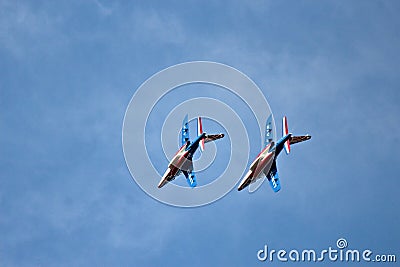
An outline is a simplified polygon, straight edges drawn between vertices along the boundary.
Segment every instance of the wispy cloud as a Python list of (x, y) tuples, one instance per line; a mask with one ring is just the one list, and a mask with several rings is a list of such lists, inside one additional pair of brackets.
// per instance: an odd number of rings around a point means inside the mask
[[(392, 210), (398, 203), (397, 191), (399, 167), (392, 152), (398, 148), (399, 48), (397, 6), (394, 2), (342, 3), (298, 2), (290, 5), (274, 2), (243, 3), (239, 1), (232, 5), (199, 2), (193, 5), (159, 6), (113, 3), (97, 0), (86, 2), (62, 3), (60, 7), (47, 3), (39, 8), (33, 3), (2, 0), (0, 4), (0, 52), (5, 56), (19, 59), (0, 62), (4, 71), (1, 81), (1, 124), (0, 235), (0, 264), (8, 266), (35, 265), (37, 257), (43, 260), (36, 265), (67, 266), (86, 265), (163, 265), (190, 264), (200, 266), (217, 264), (244, 265), (255, 260), (255, 253), (266, 241), (295, 247), (304, 242), (319, 242), (322, 236), (337, 238), (336, 234), (353, 232), (357, 242), (374, 240), (379, 248), (398, 247), (397, 215)], [(121, 134), (124, 110), (136, 88), (148, 77), (165, 66), (192, 59), (212, 60), (232, 65), (251, 77), (263, 90), (276, 116), (288, 115), (290, 126), (294, 133), (309, 132), (314, 137), (307, 143), (293, 148), (293, 155), (278, 159), (283, 188), (279, 194), (273, 194), (265, 184), (256, 194), (232, 192), (212, 205), (196, 209), (177, 209), (157, 202), (145, 194), (132, 180), (123, 160)], [(364, 220), (369, 208), (378, 210), (380, 216)], [(220, 251), (213, 249), (218, 246), (229, 252), (221, 256)], [(376, 225), (384, 225), (386, 231), (376, 231)], [(368, 237), (358, 237), (367, 232)]]
[(177, 16), (165, 12), (161, 12), (155, 9), (136, 8), (131, 15), (132, 38), (140, 42), (151, 43), (158, 42), (161, 44), (182, 44), (186, 40), (186, 36), (183, 24)]
[(113, 12), (114, 8), (112, 7), (107, 6), (100, 0), (93, 0), (93, 1), (98, 8), (99, 11), (102, 15), (107, 16), (111, 15)]
[(0, 47), (2, 47), (15, 56), (20, 58), (24, 56), (28, 56), (32, 49), (38, 46), (48, 46), (47, 42), (53, 42), (57, 40), (57, 38), (53, 38), (52, 34), (57, 34), (57, 26), (60, 21), (58, 17), (54, 16), (42, 9), (35, 8), (29, 3), (4, 0), (0, 2)]

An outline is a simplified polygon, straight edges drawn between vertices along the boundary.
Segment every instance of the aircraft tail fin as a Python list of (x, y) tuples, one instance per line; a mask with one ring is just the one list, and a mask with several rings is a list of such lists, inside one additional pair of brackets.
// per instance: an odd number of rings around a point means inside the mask
[[(289, 132), (288, 129), (288, 125), (287, 118), (285, 115), (282, 120), (282, 136), (286, 136)], [(290, 153), (290, 140), (288, 139), (284, 144), (284, 149), (287, 155), (288, 154)]]
[[(291, 150), (291, 144), (295, 144), (301, 142), (311, 139), (311, 136), (307, 134), (307, 135), (296, 136), (292, 136), (284, 143), (284, 147), (286, 154), (289, 154)], [(288, 128), (288, 124), (286, 116), (284, 116), (282, 120), (282, 132), (283, 136), (285, 136), (289, 133)]]
[(204, 144), (224, 137), (224, 135), (223, 133), (217, 134), (207, 134), (203, 133), (202, 118), (200, 117), (198, 117), (197, 124), (197, 132), (198, 136), (200, 136), (204, 134), (204, 138), (201, 139), (199, 144), (201, 151), (204, 151), (205, 146), (204, 145)]
[[(198, 117), (197, 124), (197, 132), (198, 136), (202, 135), (203, 133), (202, 121), (201, 117)], [(204, 147), (205, 141), (204, 139), (201, 139), (199, 144), (201, 151), (204, 151)]]

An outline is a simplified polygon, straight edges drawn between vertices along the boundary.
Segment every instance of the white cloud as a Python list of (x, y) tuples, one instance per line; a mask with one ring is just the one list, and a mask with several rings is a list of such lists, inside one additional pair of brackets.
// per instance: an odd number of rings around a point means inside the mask
[(130, 21), (132, 29), (132, 36), (136, 41), (154, 44), (157, 45), (157, 43), (161, 44), (182, 44), (186, 39), (186, 37), (183, 25), (179, 18), (173, 14), (167, 13), (162, 13), (155, 9), (143, 9), (139, 8), (134, 10)]
[(101, 0), (93, 0), (93, 1), (97, 7), (99, 11), (102, 15), (107, 16), (112, 15), (113, 11), (114, 11), (114, 7), (109, 7), (104, 4)]
[(38, 45), (38, 40), (42, 40), (40, 45), (46, 45), (46, 41), (50, 40), (55, 31), (55, 28), (58, 22), (58, 17), (52, 17), (43, 10), (39, 9), (35, 10), (27, 3), (16, 1), (10, 1), (4, 0), (0, 2), (0, 47), (2, 47), (15, 56), (20, 58), (26, 55), (29, 50)]

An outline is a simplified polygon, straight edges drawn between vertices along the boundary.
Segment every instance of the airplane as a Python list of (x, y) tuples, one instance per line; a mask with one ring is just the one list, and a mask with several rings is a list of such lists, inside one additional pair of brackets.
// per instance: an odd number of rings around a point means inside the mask
[(275, 143), (273, 142), (272, 123), (272, 113), (268, 118), (266, 124), (264, 148), (250, 165), (249, 170), (240, 183), (238, 187), (239, 192), (251, 184), (255, 183), (257, 180), (266, 176), (274, 192), (278, 192), (281, 188), (277, 167), (276, 160), (283, 148), (288, 155), (290, 152), (290, 145), (311, 139), (311, 135), (293, 136), (288, 131), (287, 119), (285, 115), (282, 120), (282, 137)]
[(190, 142), (189, 134), (188, 119), (188, 115), (186, 115), (183, 121), (181, 131), (181, 146), (169, 164), (167, 169), (159, 183), (158, 188), (162, 187), (169, 182), (173, 180), (182, 173), (183, 173), (190, 187), (193, 188), (197, 186), (197, 183), (194, 171), (193, 170), (193, 163), (192, 158), (196, 150), (200, 147), (201, 151), (204, 151), (204, 144), (224, 137), (223, 133), (210, 135), (203, 133), (201, 116), (197, 118), (197, 131), (198, 137), (192, 142)]

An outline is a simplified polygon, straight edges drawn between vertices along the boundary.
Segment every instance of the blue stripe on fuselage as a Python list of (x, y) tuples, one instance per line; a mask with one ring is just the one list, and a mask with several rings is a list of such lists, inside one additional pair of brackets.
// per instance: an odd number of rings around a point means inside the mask
[(290, 138), (292, 134), (290, 133), (284, 136), (280, 139), (277, 141), (276, 145), (271, 148), (270, 151), (275, 151), (275, 158), (279, 155), (282, 150), (284, 146), (284, 143)]
[(199, 144), (200, 140), (204, 138), (206, 134), (207, 133), (203, 133), (195, 139), (186, 149), (186, 151), (190, 151), (189, 154), (194, 154), (194, 153), (197, 149), (199, 146)]

